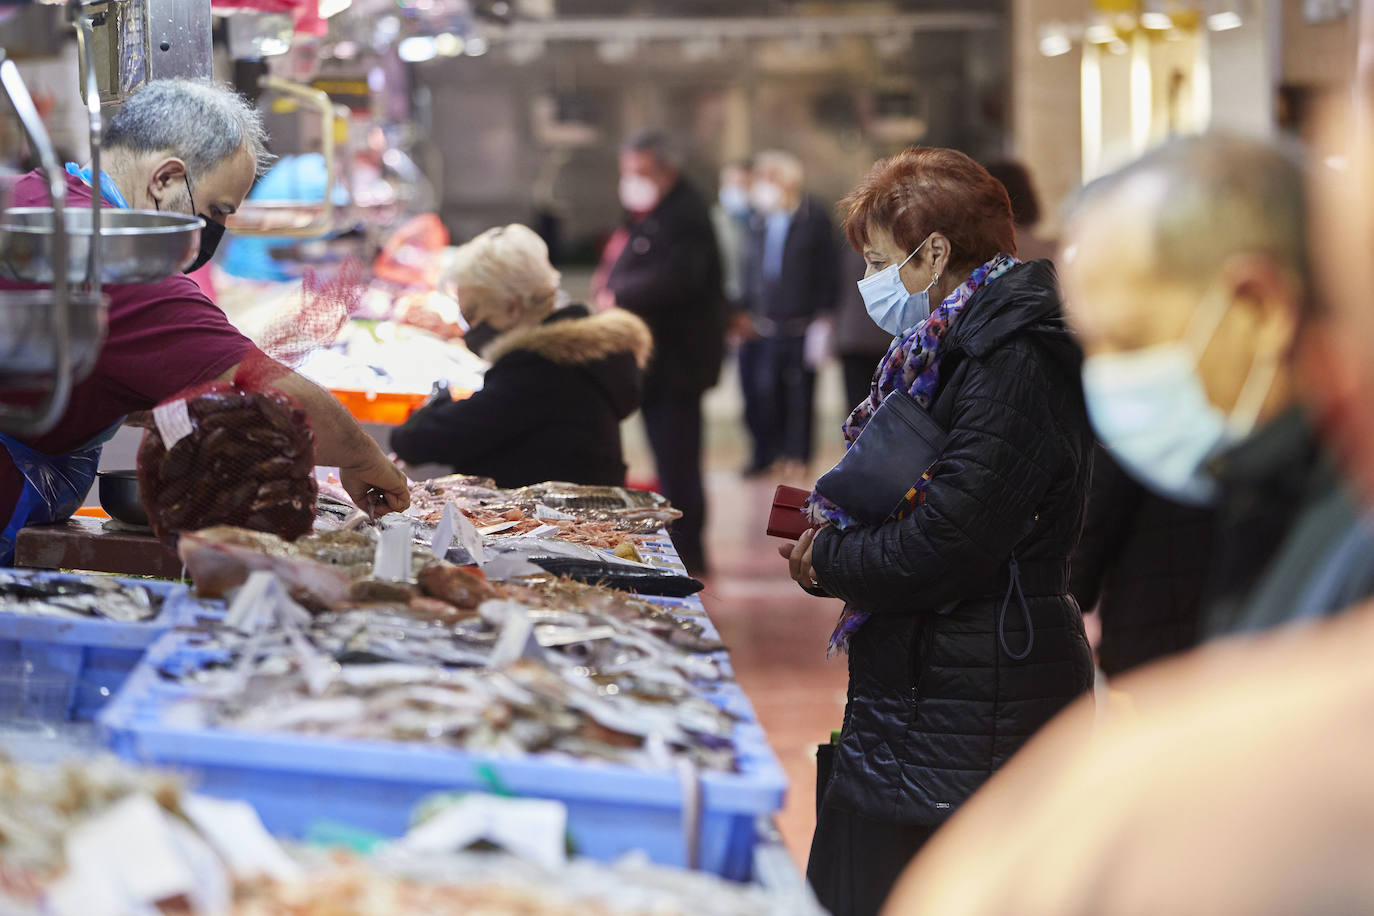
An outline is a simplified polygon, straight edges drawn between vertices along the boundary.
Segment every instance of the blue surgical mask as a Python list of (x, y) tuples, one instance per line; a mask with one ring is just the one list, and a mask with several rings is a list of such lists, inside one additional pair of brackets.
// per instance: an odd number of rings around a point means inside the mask
[(900, 264), (892, 265), (858, 282), (858, 289), (869, 315), (878, 326), (895, 337), (928, 318), (931, 312), (928, 292), (940, 278), (937, 273), (926, 288), (916, 293), (909, 293), (900, 278), (900, 269), (915, 256), (924, 245), (924, 241)]
[(1228, 416), (1211, 403), (1197, 369), (1198, 360), (1205, 351), (1229, 307), (1227, 299), (1210, 293), (1200, 304), (1184, 340), (1130, 352), (1095, 355), (1085, 359), (1083, 370), (1084, 390), (1089, 416), (1101, 442), (1128, 473), (1158, 494), (1188, 505), (1207, 505), (1216, 501), (1217, 483), (1207, 470), (1208, 459), (1251, 434), (1277, 371), (1277, 358), (1256, 356), (1233, 410)]
[(730, 185), (720, 187), (719, 194), (719, 202), (726, 213), (736, 217), (744, 217), (748, 215), (750, 210), (750, 200), (748, 190), (743, 187)]

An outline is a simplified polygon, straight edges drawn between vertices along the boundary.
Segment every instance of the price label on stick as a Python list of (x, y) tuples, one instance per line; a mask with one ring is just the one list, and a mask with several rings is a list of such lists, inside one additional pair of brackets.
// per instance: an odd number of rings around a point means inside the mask
[[(485, 550), (485, 539), (472, 523), (461, 511), (454, 509), (452, 513), (452, 518), (454, 526), (454, 537), (459, 546), (463, 547), (471, 558), (473, 563), (480, 566), (486, 561)], [(448, 503), (448, 507), (452, 507), (452, 503)]]
[(454, 516), (456, 512), (453, 504), (450, 500), (446, 504), (439, 523), (433, 535), (431, 542), (431, 551), (436, 558), (443, 559), (447, 554), (449, 548), (454, 540), (455, 530)]

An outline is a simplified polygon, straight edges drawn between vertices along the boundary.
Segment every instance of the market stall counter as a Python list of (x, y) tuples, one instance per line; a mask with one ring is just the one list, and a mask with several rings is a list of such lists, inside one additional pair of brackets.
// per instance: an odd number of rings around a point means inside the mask
[(183, 566), (175, 551), (149, 533), (109, 526), (108, 520), (78, 516), (62, 523), (24, 527), (16, 534), (15, 566), (42, 569), (72, 569), (168, 579), (181, 578)]

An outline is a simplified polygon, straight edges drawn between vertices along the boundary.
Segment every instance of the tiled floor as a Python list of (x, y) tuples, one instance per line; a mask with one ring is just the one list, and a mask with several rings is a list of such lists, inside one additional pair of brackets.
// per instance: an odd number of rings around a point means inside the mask
[(708, 553), (714, 568), (703, 598), (731, 653), (739, 681), (749, 695), (773, 747), (789, 777), (791, 789), (777, 824), (798, 865), (804, 866), (814, 824), (815, 747), (841, 724), (847, 678), (846, 662), (841, 658), (825, 660), (825, 645), (840, 610), (839, 602), (809, 597), (787, 575), (787, 563), (775, 552), (778, 541), (763, 534), (774, 485), (771, 481), (742, 481), (732, 470), (711, 472), (708, 482), (711, 515), (708, 524)]

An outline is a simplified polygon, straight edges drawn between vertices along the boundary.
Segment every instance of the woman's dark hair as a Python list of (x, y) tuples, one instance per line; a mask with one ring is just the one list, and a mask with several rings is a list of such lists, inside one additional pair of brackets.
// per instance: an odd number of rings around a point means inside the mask
[(850, 245), (859, 252), (868, 244), (871, 225), (887, 229), (902, 250), (912, 251), (934, 231), (943, 234), (952, 245), (951, 267), (975, 268), (1001, 253), (1016, 254), (1015, 233), (1007, 191), (982, 166), (963, 153), (946, 148), (912, 147), (888, 159), (880, 160), (841, 204), (845, 214), (845, 232)]
[(1005, 187), (1009, 197), (1014, 223), (1020, 226), (1032, 226), (1040, 221), (1041, 208), (1028, 171), (1024, 165), (1014, 160), (997, 160), (986, 164), (987, 171)]

